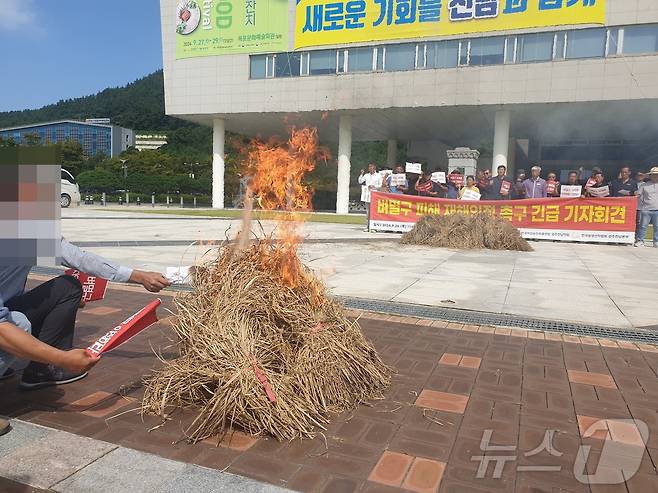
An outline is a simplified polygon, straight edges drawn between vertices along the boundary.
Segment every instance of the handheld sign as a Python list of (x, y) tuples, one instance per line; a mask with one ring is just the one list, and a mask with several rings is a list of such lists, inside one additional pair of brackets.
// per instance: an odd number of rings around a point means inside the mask
[(511, 182), (507, 181), (503, 181), (501, 184), (500, 193), (502, 195), (509, 195), (509, 194), (511, 187)]
[(605, 186), (601, 187), (592, 187), (588, 189), (590, 195), (594, 197), (606, 197), (610, 196), (609, 186)]
[(462, 200), (475, 201), (479, 201), (481, 198), (481, 194), (477, 192), (473, 191), (475, 190), (466, 189), (463, 194), (462, 196)]
[(390, 175), (390, 185), (393, 186), (405, 186), (407, 182), (405, 173), (401, 173), (399, 174), (394, 174)]
[(456, 186), (462, 186), (464, 183), (464, 175), (458, 174), (451, 174), (448, 176), (448, 180)]
[(161, 303), (161, 299), (158, 298), (118, 325), (97, 340), (84, 351), (90, 356), (95, 357), (112, 350), (129, 340), (140, 332), (158, 321), (156, 310)]
[(420, 163), (412, 163), (408, 162), (407, 161), (405, 170), (407, 173), (422, 174), (422, 164)]
[(80, 281), (83, 291), (82, 300), (86, 302), (101, 300), (105, 297), (108, 282), (107, 280), (96, 276), (92, 276), (74, 269), (67, 269), (64, 274), (72, 276)]
[(165, 273), (165, 277), (173, 284), (183, 284), (190, 279), (190, 266), (180, 266), (178, 267), (167, 267)]
[(556, 193), (557, 186), (557, 182), (555, 181), (550, 180), (548, 181), (547, 182), (547, 194), (548, 194), (552, 195)]
[(444, 172), (433, 172), (431, 176), (431, 181), (444, 184), (446, 183), (446, 173)]
[(582, 186), (578, 185), (562, 185), (560, 191), (560, 197), (565, 198), (572, 198), (581, 197), (582, 193)]
[(590, 177), (587, 181), (585, 187), (586, 188), (588, 188), (593, 186), (596, 184), (596, 180), (594, 177)]

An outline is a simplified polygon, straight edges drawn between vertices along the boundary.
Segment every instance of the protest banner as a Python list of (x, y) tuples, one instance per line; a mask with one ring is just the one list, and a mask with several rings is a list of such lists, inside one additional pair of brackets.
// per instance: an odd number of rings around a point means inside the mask
[(523, 237), (529, 239), (545, 239), (565, 241), (577, 241), (633, 244), (635, 237), (635, 225), (637, 210), (637, 197), (577, 198), (558, 198), (488, 201), (473, 201), (438, 199), (427, 197), (372, 192), (369, 228), (375, 231), (405, 232), (411, 230), (416, 222), (425, 215), (473, 214), (484, 213), (500, 216), (508, 220), (519, 229)]
[(446, 183), (446, 173), (444, 172), (433, 172), (431, 176), (431, 181), (444, 184)]
[(582, 185), (562, 185), (560, 191), (560, 198), (572, 198), (581, 197), (582, 193)]
[(405, 172), (409, 173), (418, 174), (422, 174), (422, 164), (420, 163), (416, 163), (406, 162)]
[(461, 200), (474, 201), (479, 201), (481, 198), (481, 194), (477, 192), (473, 191), (475, 190), (466, 189), (463, 194), (461, 198)]
[(85, 350), (90, 357), (99, 356), (104, 353), (112, 350), (126, 342), (143, 330), (149, 327), (158, 321), (156, 310), (161, 303), (161, 299), (158, 298), (118, 325), (97, 340)]
[(460, 174), (452, 174), (448, 175), (448, 180), (456, 186), (463, 186), (464, 182), (464, 175)]
[(107, 280), (96, 276), (92, 276), (78, 270), (72, 269), (67, 269), (64, 274), (72, 276), (79, 280), (83, 290), (82, 301), (87, 302), (102, 300), (105, 296), (108, 283)]
[(601, 187), (590, 187), (588, 190), (589, 194), (594, 197), (606, 197), (610, 196), (609, 186), (605, 186)]

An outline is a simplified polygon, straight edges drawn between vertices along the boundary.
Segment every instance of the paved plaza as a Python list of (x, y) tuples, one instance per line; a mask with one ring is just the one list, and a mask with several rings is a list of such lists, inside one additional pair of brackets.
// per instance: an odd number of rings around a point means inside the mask
[[(139, 416), (138, 407), (143, 390), (140, 380), (159, 364), (152, 350), (172, 356), (170, 319), (166, 319), (105, 357), (86, 379), (73, 385), (30, 392), (18, 392), (15, 379), (0, 383), (0, 414), (10, 416), (15, 430), (0, 439), (1, 491), (113, 492), (140, 491), (270, 492), (288, 490), (314, 492), (559, 492), (658, 492), (656, 469), (658, 458), (658, 349), (654, 346), (541, 332), (467, 325), (350, 311), (361, 323), (365, 334), (396, 373), (384, 399), (360, 406), (333, 419), (327, 428), (313, 440), (280, 442), (268, 437), (250, 437), (238, 430), (192, 445), (185, 442), (185, 430), (193, 418), (192, 411), (173, 412), (165, 423), (153, 416)], [(154, 297), (144, 291), (112, 285), (105, 300), (87, 306), (78, 313), (76, 345), (86, 345)], [(591, 485), (581, 482), (589, 474), (612, 481), (617, 465), (630, 461), (637, 472), (618, 485)], [(495, 473), (495, 462), (487, 462), (486, 472), (477, 477), (485, 457), (490, 461), (503, 456), (500, 474)], [(172, 297), (164, 292), (162, 308), (172, 308)], [(26, 489), (10, 481), (32, 485), (36, 490)], [(646, 423), (648, 440), (641, 437)]]

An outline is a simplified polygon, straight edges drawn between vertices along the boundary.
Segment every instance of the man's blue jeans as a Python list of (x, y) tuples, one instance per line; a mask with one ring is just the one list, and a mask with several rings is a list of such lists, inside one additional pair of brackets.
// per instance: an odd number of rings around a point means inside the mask
[(645, 241), (649, 224), (653, 224), (653, 240), (654, 246), (658, 246), (658, 210), (651, 210), (649, 211), (639, 211), (640, 215), (640, 223), (637, 231), (636, 238), (637, 241)]

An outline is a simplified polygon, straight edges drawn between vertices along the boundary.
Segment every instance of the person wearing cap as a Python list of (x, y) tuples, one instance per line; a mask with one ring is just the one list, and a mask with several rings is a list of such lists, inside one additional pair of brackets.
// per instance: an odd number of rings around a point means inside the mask
[(658, 248), (658, 166), (653, 166), (648, 174), (650, 181), (639, 185), (638, 193), (639, 197), (638, 208), (640, 215), (640, 222), (636, 234), (636, 238), (635, 247), (645, 246), (644, 244), (649, 224), (653, 225), (653, 244), (654, 248)]
[(547, 196), (547, 183), (544, 179), (540, 177), (541, 171), (541, 166), (533, 166), (531, 169), (531, 177), (523, 181), (523, 188), (525, 192), (525, 197), (529, 199), (546, 198)]

